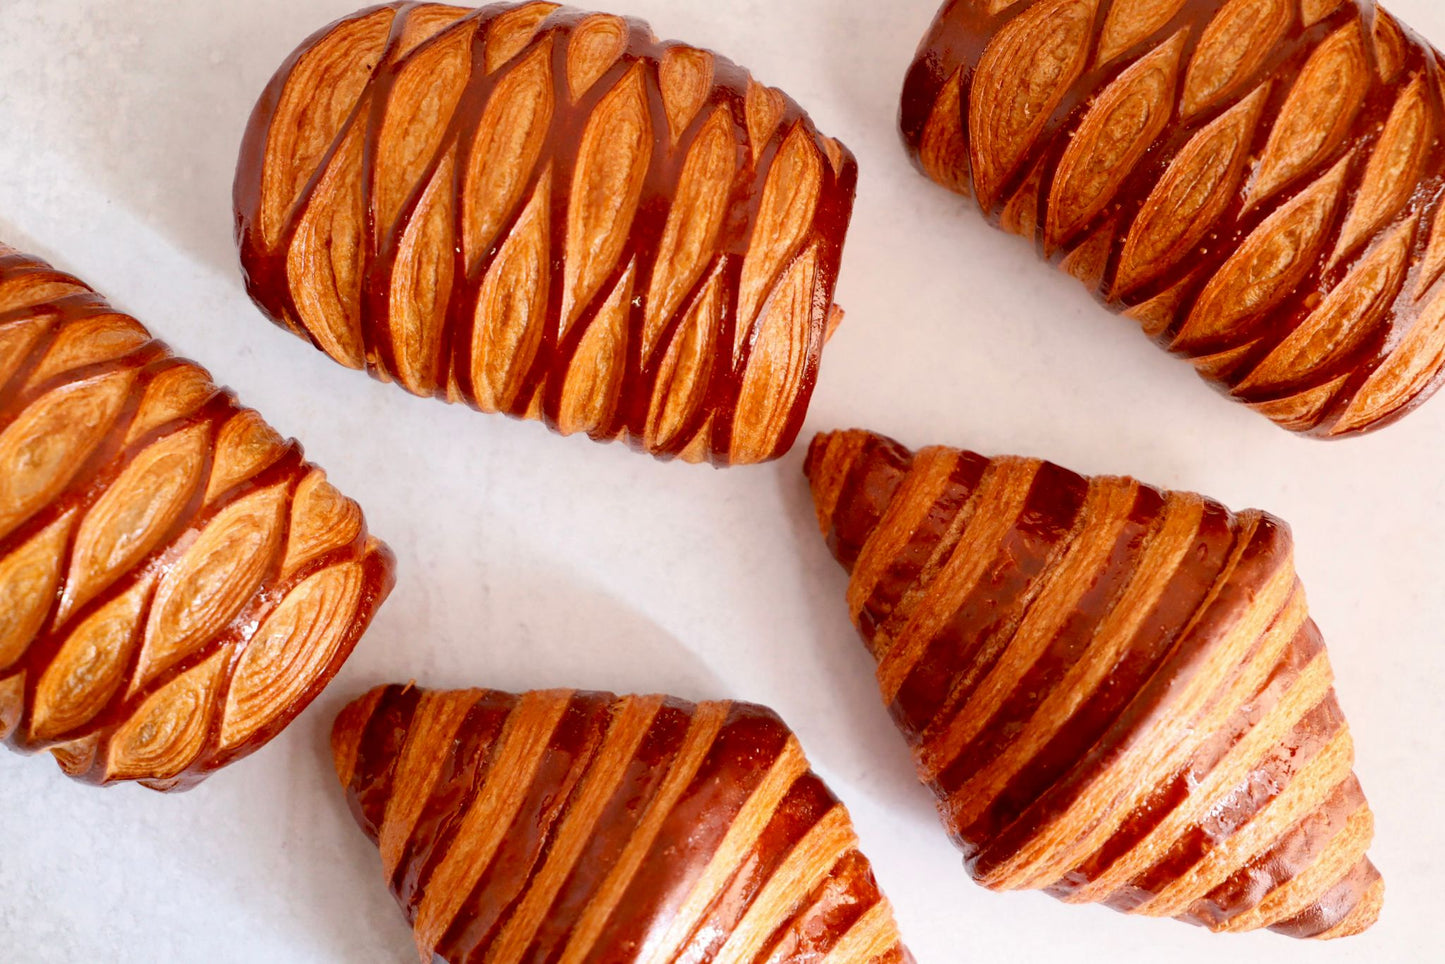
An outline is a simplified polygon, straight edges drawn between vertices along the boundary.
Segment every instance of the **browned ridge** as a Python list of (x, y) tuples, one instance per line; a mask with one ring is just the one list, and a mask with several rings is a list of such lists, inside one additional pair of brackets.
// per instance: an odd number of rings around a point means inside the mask
[(67, 773), (90, 784), (132, 780), (160, 790), (186, 788), (216, 769), (258, 749), (290, 723), (337, 673), (392, 586), (394, 562), (388, 548), (368, 536), (361, 510), (327, 482), (325, 473), (196, 365), (176, 356), (134, 319), (116, 311), (83, 282), (0, 244), (0, 739), (25, 752), (50, 749)]
[(414, 926), (422, 961), (593, 964), (691, 962), (714, 964), (912, 964), (885, 899), (859, 846), (846, 810), (811, 770), (797, 739), (771, 710), (740, 703), (691, 703), (660, 697), (555, 690), (517, 695), (481, 690), (444, 692), (394, 685), (376, 689), (342, 711), (332, 735), (336, 766), (357, 820), (379, 847), (388, 884)]
[(1438, 52), (1369, 0), (948, 0), (925, 38), (903, 89), (902, 125), (908, 149), (925, 174), (956, 191), (973, 196), (992, 223), (1034, 241), (1040, 251), (1226, 393), (1292, 431), (1332, 439), (1384, 427), (1422, 403), (1445, 381), (1445, 79)]
[(813, 391), (824, 344), (841, 315), (831, 301), (856, 185), (856, 162), (843, 145), (822, 135), (795, 102), (713, 52), (659, 40), (639, 21), (537, 2), (469, 8), (399, 2), (358, 12), (313, 35), (283, 65), (258, 103), (243, 145), (235, 188), (238, 237), (250, 294), (268, 315), (343, 363), (418, 394), (542, 421), (559, 432), (627, 442), (655, 456), (722, 465), (760, 462), (782, 455), (796, 440)]
[(850, 573), (849, 611), (876, 660), (884, 700), (912, 748), (920, 776), (938, 796), (940, 814), (976, 881), (996, 890), (1043, 889), (1068, 903), (1099, 902), (1128, 913), (1175, 918), (1221, 931), (1272, 930), (1303, 939), (1354, 935), (1374, 924), (1383, 899), (1383, 881), (1365, 853), (1373, 835), (1373, 816), (1354, 773), (1352, 736), (1336, 700), (1328, 656), (1294, 569), (1292, 536), (1284, 522), (1257, 510), (1237, 514), (1199, 495), (1158, 490), (1127, 478), (1083, 477), (1038, 459), (985, 457), (941, 446), (914, 452), (879, 434), (851, 431), (817, 437), (806, 461), (820, 523), (835, 556)]

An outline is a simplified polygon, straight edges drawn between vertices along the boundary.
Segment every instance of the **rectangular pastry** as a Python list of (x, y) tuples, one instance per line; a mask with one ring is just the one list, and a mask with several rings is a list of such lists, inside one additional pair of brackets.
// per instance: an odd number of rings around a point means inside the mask
[(388, 548), (369, 536), (360, 508), (327, 482), (325, 473), (196, 365), (176, 356), (133, 318), (118, 312), (80, 281), (0, 244), (0, 739), (25, 752), (49, 749), (69, 775), (97, 785), (130, 780), (161, 790), (184, 788), (265, 744), (294, 719), (338, 672), (393, 585), (394, 560)]
[(1439, 53), (1370, 0), (948, 0), (926, 36), (905, 84), (901, 114), (904, 139), (918, 167), (939, 183), (973, 197), (994, 224), (1030, 239), (1052, 260), (1226, 393), (1293, 431), (1331, 439), (1381, 428), (1418, 406), (1445, 381), (1445, 105)]
[(531, 1), (478, 8), (398, 2), (361, 11), (314, 34), (284, 64), (258, 102), (242, 147), (235, 188), (238, 239), (249, 292), (265, 313), (342, 363), (422, 395), (545, 422), (556, 431), (628, 442), (656, 456), (727, 465), (759, 462), (784, 454), (795, 440), (812, 394), (825, 341), (839, 318), (832, 295), (855, 190), (856, 163), (844, 146), (820, 133), (797, 103), (711, 51), (659, 41), (641, 21)]

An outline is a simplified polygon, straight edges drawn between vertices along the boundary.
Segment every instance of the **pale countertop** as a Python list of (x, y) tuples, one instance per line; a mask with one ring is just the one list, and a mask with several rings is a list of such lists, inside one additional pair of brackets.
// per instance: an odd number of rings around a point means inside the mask
[[(1181, 925), (1062, 905), (1040, 895), (993, 895), (969, 883), (874, 689), (870, 661), (846, 618), (843, 576), (819, 539), (801, 470), (802, 446), (775, 466), (723, 472), (655, 463), (620, 447), (556, 438), (539, 427), (418, 400), (342, 368), (263, 320), (241, 290), (231, 236), (230, 179), (242, 127), (265, 80), (301, 38), (354, 6), (345, 0), (0, 0), (0, 238), (82, 275), (304, 443), (398, 553), (401, 583), (345, 671), (311, 711), (267, 749), (188, 794), (166, 797), (133, 787), (102, 791), (72, 784), (47, 760), (0, 752), (0, 962), (413, 962), (410, 931), (382, 884), (378, 855), (349, 816), (330, 766), (326, 735), (336, 709), (375, 683), (415, 679), (430, 686), (587, 687), (757, 701), (776, 707), (799, 733), (816, 767), (851, 808), (863, 841), (921, 964), (1001, 960), (1011, 962), (1415, 961), (1439, 958), (1438, 868), (1445, 859), (1445, 733), (1440, 692), (1445, 679), (1445, 398), (1376, 437), (1332, 444), (1296, 439), (1219, 396), (1135, 331), (909, 167), (895, 132), (896, 96), (912, 52), (936, 8), (932, 0), (607, 0), (606, 8), (649, 18), (659, 34), (717, 48), (789, 92), (859, 155), (863, 176), (839, 294), (848, 319), (828, 350), (808, 430), (865, 425), (917, 445), (943, 442), (1052, 459), (1081, 471), (1124, 474), (1273, 511), (1292, 522), (1314, 615), (1325, 631), (1379, 830), (1373, 854), (1390, 885), (1383, 921), (1366, 936), (1324, 947), (1273, 936), (1218, 937)], [(1430, 0), (1397, 0), (1390, 9), (1423, 33), (1445, 41), (1445, 7)]]

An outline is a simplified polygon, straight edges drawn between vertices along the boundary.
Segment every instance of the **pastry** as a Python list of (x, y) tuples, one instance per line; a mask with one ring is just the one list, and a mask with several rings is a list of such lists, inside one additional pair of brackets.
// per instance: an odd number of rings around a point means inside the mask
[(1376, 921), (1384, 885), (1365, 853), (1373, 835), (1373, 816), (1354, 774), (1351, 736), (1334, 694), (1331, 666), (1293, 566), (1291, 532), (1283, 522), (1258, 510), (1236, 514), (1198, 495), (1161, 491), (1127, 478), (1085, 478), (1046, 462), (933, 447), (914, 453), (878, 434), (850, 431), (818, 437), (806, 464), (822, 529), (835, 556), (851, 574), (849, 611), (876, 660), (883, 698), (912, 748), (920, 777), (937, 795), (941, 817), (977, 881), (995, 890), (1043, 889), (1069, 903), (1099, 902), (1128, 913), (1179, 918), (1218, 931), (1271, 930), (1303, 939), (1358, 934)]
[(393, 584), (393, 557), (367, 530), (358, 506), (331, 486), (294, 441), (286, 441), (193, 363), (177, 357), (134, 319), (117, 312), (82, 282), (0, 244), (0, 739), (27, 753), (49, 748), (67, 774), (93, 785), (132, 780), (158, 790), (183, 789), (264, 745), (301, 712), (339, 670)]
[(912, 961), (852, 829), (848, 813), (812, 771), (794, 735), (771, 710), (739, 703), (689, 703), (665, 697), (558, 691), (514, 695), (482, 690), (443, 692), (391, 685), (376, 689), (341, 712), (332, 734), (336, 767), (357, 821), (379, 846), (388, 884), (413, 924), (422, 961), (717, 962), (788, 964), (899, 964)]
[(935, 181), (975, 199), (991, 222), (1033, 241), (1039, 250), (1223, 391), (1290, 430), (1322, 438), (1349, 436), (1382, 427), (1422, 404), (1445, 380), (1445, 121), (1439, 53), (1369, 0), (948, 0), (924, 40), (903, 92), (903, 138), (917, 165)]
[(842, 144), (821, 135), (796, 103), (713, 52), (657, 40), (643, 22), (537, 2), (472, 8), (399, 2), (362, 11), (311, 36), (285, 63), (257, 104), (242, 148), (235, 189), (238, 238), (249, 292), (265, 313), (341, 362), (413, 392), (544, 422), (561, 433), (624, 440), (656, 456), (722, 465), (760, 462), (781, 455), (794, 443), (812, 393), (824, 342), (841, 316), (831, 299), (856, 184), (856, 162)]

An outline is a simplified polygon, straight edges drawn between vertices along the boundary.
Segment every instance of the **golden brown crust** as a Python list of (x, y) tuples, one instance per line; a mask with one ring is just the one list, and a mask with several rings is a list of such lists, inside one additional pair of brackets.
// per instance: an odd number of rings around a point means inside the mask
[(848, 599), (853, 618), (876, 659), (883, 697), (913, 750), (921, 778), (937, 793), (943, 819), (977, 881), (997, 890), (1043, 889), (1069, 902), (1099, 902), (1129, 913), (1175, 917), (1225, 932), (1268, 928), (1297, 937), (1345, 937), (1373, 924), (1384, 888), (1365, 853), (1374, 832), (1371, 812), (1353, 772), (1351, 734), (1335, 700), (1327, 655), (1294, 570), (1290, 530), (1260, 511), (1235, 514), (1203, 496), (1157, 490), (1128, 478), (1084, 478), (1050, 463), (931, 447), (915, 453), (882, 436), (851, 430), (816, 438), (806, 468), (828, 545), (851, 575)]
[(1368, 0), (947, 0), (923, 42), (903, 92), (902, 126), (908, 147), (921, 171), (952, 190), (971, 195), (1000, 227), (1035, 240), (1043, 253), (1086, 284), (1104, 304), (1135, 319), (1163, 346), (1191, 361), (1202, 376), (1287, 429), (1327, 439), (1380, 428), (1418, 406), (1445, 382), (1445, 81), (1436, 51)]
[(379, 846), (389, 884), (413, 923), (423, 962), (554, 960), (569, 964), (689, 960), (765, 964), (902, 964), (912, 962), (843, 808), (809, 767), (796, 738), (769, 709), (734, 703), (691, 704), (676, 699), (562, 691), (515, 695), (480, 690), (445, 692), (391, 685), (373, 691), (344, 710), (332, 731), (336, 765), (357, 820)]
[(857, 165), (844, 147), (820, 134), (797, 104), (712, 52), (657, 40), (643, 22), (533, 2), (465, 8), (399, 2), (362, 11), (312, 36), (280, 70), (256, 108), (241, 154), (235, 192), (239, 242), (250, 293), (267, 314), (342, 362), (422, 395), (465, 402), (481, 410), (543, 420), (559, 432), (625, 440), (659, 457), (739, 465), (775, 458), (793, 445), (811, 396), (828, 325), (838, 263), (853, 199)]
[(0, 737), (21, 751), (51, 750), (68, 774), (94, 784), (134, 779), (157, 789), (184, 788), (266, 743), (307, 706), (340, 668), (393, 584), (393, 558), (385, 546), (368, 536), (359, 507), (335, 490), (295, 443), (284, 439), (191, 362), (176, 357), (133, 319), (116, 312), (83, 283), (34, 259), (0, 246)]

